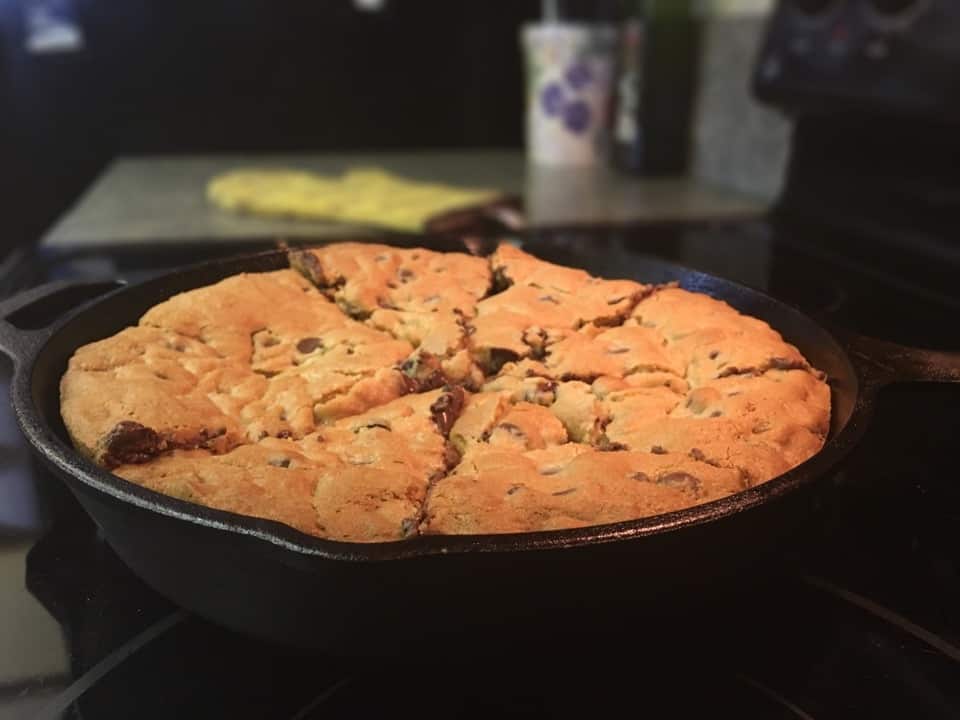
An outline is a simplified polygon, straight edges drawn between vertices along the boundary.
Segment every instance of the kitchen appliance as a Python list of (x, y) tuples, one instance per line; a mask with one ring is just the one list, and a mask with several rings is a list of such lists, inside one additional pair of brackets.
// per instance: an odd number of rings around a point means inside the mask
[(904, 248), (915, 258), (932, 263), (955, 262), (959, 256), (953, 230), (960, 205), (960, 187), (953, 162), (960, 152), (960, 4), (949, 0), (782, 0), (777, 3), (756, 60), (752, 86), (756, 97), (794, 119), (790, 158), (778, 212), (796, 218), (828, 219), (831, 224), (853, 234), (870, 235), (869, 243)]

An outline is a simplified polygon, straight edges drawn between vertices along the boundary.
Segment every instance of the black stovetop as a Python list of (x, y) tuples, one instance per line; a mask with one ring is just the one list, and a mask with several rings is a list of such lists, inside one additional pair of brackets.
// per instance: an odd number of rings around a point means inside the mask
[[(0, 717), (129, 718), (212, 717), (289, 719), (381, 716), (411, 711), (421, 716), (463, 717), (596, 715), (622, 708), (656, 717), (720, 716), (777, 718), (960, 717), (960, 490), (951, 454), (960, 386), (906, 386), (886, 389), (866, 440), (835, 478), (811, 526), (809, 543), (774, 567), (756, 569), (762, 579), (745, 599), (750, 608), (715, 633), (693, 637), (679, 633), (673, 649), (631, 646), (614, 659), (617, 637), (598, 638), (595, 653), (514, 660), (515, 648), (504, 647), (502, 658), (474, 661), (468, 646), (456, 657), (380, 660), (337, 659), (268, 644), (230, 632), (173, 605), (140, 582), (120, 561), (67, 490), (32, 460), (6, 406), (0, 411)], [(571, 264), (590, 257), (592, 267), (611, 275), (625, 275), (637, 254), (656, 255), (753, 285), (831, 322), (903, 343), (960, 351), (960, 337), (953, 329), (960, 303), (960, 288), (945, 280), (954, 268), (924, 264), (909, 252), (876, 246), (855, 260), (848, 256), (854, 241), (813, 228), (761, 222), (731, 222), (726, 224), (557, 233), (529, 239), (532, 251)], [(170, 252), (90, 252), (61, 256), (35, 254), (2, 279), (6, 293), (50, 278), (117, 277), (136, 280), (201, 256), (237, 252), (235, 247), (198, 245)], [(657, 617), (623, 618), (633, 629), (657, 625)]]

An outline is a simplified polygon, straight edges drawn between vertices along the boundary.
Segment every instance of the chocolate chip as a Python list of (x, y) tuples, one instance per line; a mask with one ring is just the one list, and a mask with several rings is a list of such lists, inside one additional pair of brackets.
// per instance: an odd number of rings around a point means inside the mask
[(291, 265), (318, 286), (324, 287), (330, 285), (324, 275), (323, 269), (319, 260), (311, 250), (291, 252), (289, 255)]
[(442, 394), (429, 408), (434, 422), (441, 433), (445, 436), (449, 434), (450, 429), (461, 413), (465, 400), (464, 390), (458, 386), (451, 388)]
[(100, 462), (109, 469), (125, 463), (141, 463), (151, 459), (167, 448), (167, 441), (158, 433), (154, 430), (134, 421), (120, 421), (100, 443), (102, 450)]
[(697, 461), (704, 462), (706, 461), (706, 457), (702, 451), (698, 448), (692, 448), (689, 453), (691, 458)]
[(282, 468), (290, 468), (291, 459), (284, 457), (279, 457), (277, 458), (271, 458), (268, 460), (268, 464), (275, 467)]
[(407, 268), (400, 268), (398, 275), (400, 280), (402, 284), (406, 284), (411, 280), (415, 278), (415, 273), (411, 270)]
[(523, 489), (523, 485), (515, 484), (510, 486), (506, 493), (507, 495), (511, 495)]
[(770, 359), (769, 366), (772, 369), (784, 370), (801, 369), (805, 366), (801, 363), (783, 358), (775, 357)]
[(698, 478), (687, 473), (678, 471), (668, 473), (657, 478), (656, 483), (679, 489), (687, 490), (698, 494), (702, 483)]
[(595, 446), (597, 450), (604, 452), (617, 451), (625, 451), (628, 449), (626, 445), (620, 442), (612, 441), (604, 434), (597, 442)]
[(717, 409), (719, 410), (714, 410), (710, 415), (709, 417), (714, 418), (721, 417), (723, 414), (722, 410)]
[(714, 350), (709, 353), (708, 357), (710, 360), (714, 360), (719, 356), (719, 352), (718, 350)]
[(573, 487), (574, 488), (570, 488), (552, 493), (553, 496), (561, 496), (568, 495), (572, 493), (576, 492), (577, 488)]
[(399, 286), (397, 284), (391, 281), (390, 281), (386, 283), (386, 287), (390, 289), (395, 289)]
[(441, 360), (428, 352), (420, 352), (401, 363), (400, 369), (403, 374), (403, 382), (407, 393), (419, 393), (441, 387), (447, 382), (442, 370)]
[(297, 351), (303, 354), (309, 354), (323, 347), (323, 344), (321, 339), (317, 337), (307, 337), (298, 341), (296, 347)]
[(505, 290), (513, 284), (513, 280), (506, 275), (504, 267), (499, 267), (494, 269), (492, 277), (491, 294), (494, 294)]
[(453, 468), (460, 462), (461, 456), (460, 451), (451, 442), (445, 443), (443, 459), (445, 468), (447, 471)]
[[(600, 317), (596, 317), (592, 320), (592, 324), (597, 327), (615, 327), (621, 325), (624, 319), (619, 315), (615, 314), (610, 316)], [(586, 324), (584, 321), (580, 321), (576, 327), (582, 327)]]
[(661, 446), (657, 445), (651, 446), (650, 452), (653, 454), (662, 455), (667, 453), (667, 450)]

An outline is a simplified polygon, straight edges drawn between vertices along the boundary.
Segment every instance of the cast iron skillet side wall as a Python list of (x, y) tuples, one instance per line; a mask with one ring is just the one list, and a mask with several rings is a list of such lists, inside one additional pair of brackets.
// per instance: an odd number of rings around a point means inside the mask
[(5, 326), (4, 348), (15, 356), (16, 370), (11, 395), (22, 430), (45, 463), (63, 478), (127, 564), (156, 589), (184, 607), (237, 630), (341, 654), (396, 653), (433, 637), (461, 637), (468, 628), (473, 641), (496, 647), (506, 628), (512, 640), (555, 637), (560, 622), (566, 635), (596, 632), (599, 617), (636, 616), (640, 608), (672, 606), (696, 598), (697, 589), (748, 568), (776, 552), (804, 526), (819, 480), (829, 474), (863, 432), (872, 404), (872, 382), (859, 376), (844, 349), (827, 331), (791, 307), (740, 285), (655, 260), (646, 261), (636, 274), (645, 281), (678, 280), (683, 287), (708, 293), (770, 323), (831, 378), (834, 422), (826, 449), (803, 465), (764, 485), (720, 501), (653, 518), (577, 530), (485, 537), (423, 537), (400, 543), (354, 544), (313, 539), (276, 523), (201, 507), (143, 489), (99, 469), (71, 449), (59, 413), (59, 380), (74, 349), (132, 324), (151, 306), (177, 292), (201, 286), (242, 271), (258, 272), (287, 266), (283, 251), (199, 265), (94, 299), (16, 349)]

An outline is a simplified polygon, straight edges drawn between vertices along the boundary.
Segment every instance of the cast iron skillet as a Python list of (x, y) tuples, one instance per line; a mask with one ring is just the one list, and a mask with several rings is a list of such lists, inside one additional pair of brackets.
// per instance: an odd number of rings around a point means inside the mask
[[(678, 281), (685, 288), (705, 292), (770, 323), (831, 378), (833, 417), (829, 440), (822, 451), (801, 466), (765, 484), (719, 501), (651, 518), (581, 529), (497, 536), (420, 537), (398, 543), (354, 544), (312, 538), (280, 524), (201, 507), (148, 490), (105, 472), (72, 450), (59, 415), (59, 380), (74, 349), (136, 323), (142, 312), (173, 294), (208, 284), (239, 272), (269, 271), (287, 266), (284, 251), (204, 263), (127, 288), (114, 282), (75, 286), (56, 283), (31, 290), (0, 304), (0, 348), (15, 361), (10, 399), (23, 432), (40, 459), (68, 485), (122, 559), (151, 586), (183, 607), (231, 628), (275, 640), (344, 655), (405, 653), (426, 647), (439, 654), (466, 648), (475, 651), (553, 642), (563, 648), (577, 633), (590, 637), (626, 626), (652, 627), (661, 622), (655, 612), (698, 597), (704, 587), (751, 568), (797, 536), (809, 519), (819, 480), (829, 476), (864, 433), (879, 387), (897, 381), (960, 381), (960, 356), (908, 348), (855, 336), (837, 337), (798, 311), (759, 292), (725, 280), (652, 259), (639, 261), (636, 276), (646, 282)], [(66, 294), (74, 308), (47, 328), (30, 329), (32, 315)]]

